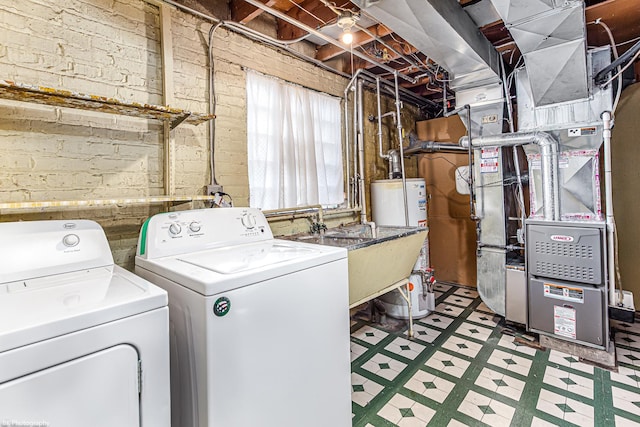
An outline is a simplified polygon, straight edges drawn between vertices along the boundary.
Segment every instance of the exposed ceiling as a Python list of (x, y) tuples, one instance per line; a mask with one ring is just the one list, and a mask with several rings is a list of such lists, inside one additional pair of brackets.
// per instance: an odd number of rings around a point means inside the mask
[[(415, 83), (403, 82), (403, 86), (419, 95), (437, 102), (442, 102), (444, 81), (447, 77), (445, 70), (428, 58), (428, 52), (421, 52), (382, 23), (378, 22), (349, 0), (256, 0), (280, 14), (277, 18), (277, 37), (281, 40), (293, 40), (303, 37), (316, 46), (315, 58), (330, 65), (340, 71), (351, 74), (360, 67), (385, 78), (391, 78), (390, 68), (413, 78), (419, 77)], [(590, 23), (599, 18), (609, 26), (617, 43), (623, 43), (640, 37), (640, 0), (586, 0), (586, 22)], [(459, 3), (484, 35), (502, 55), (508, 71), (517, 65), (521, 54), (490, 0), (459, 0)], [(262, 14), (271, 12), (255, 7), (244, 0), (230, 0), (231, 20), (243, 24), (247, 24)], [(337, 40), (344, 30), (338, 24), (339, 13), (344, 11), (356, 13), (360, 17), (352, 29), (353, 44), (340, 46), (327, 42), (326, 36)], [(602, 46), (610, 42), (602, 26), (587, 24), (587, 40), (589, 46)], [(301, 29), (306, 26), (319, 31), (324, 38)], [(620, 54), (632, 46), (631, 42), (619, 46)], [(206, 0), (199, 1), (206, 4)]]

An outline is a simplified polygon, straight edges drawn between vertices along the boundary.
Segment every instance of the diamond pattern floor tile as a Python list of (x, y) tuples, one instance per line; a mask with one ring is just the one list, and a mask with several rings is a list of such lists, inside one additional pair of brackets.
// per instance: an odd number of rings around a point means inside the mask
[(471, 289), (465, 288), (457, 288), (459, 289), (455, 290), (454, 295), (459, 295), (465, 297), (474, 299), (478, 297), (479, 296), (477, 291)]
[(378, 353), (361, 366), (362, 368), (376, 375), (391, 381), (397, 377), (404, 369), (407, 365), (388, 356)]
[(444, 373), (460, 379), (470, 365), (470, 362), (467, 361), (460, 358), (441, 351), (436, 351), (430, 359), (424, 365)]
[(377, 414), (398, 426), (425, 426), (431, 419), (435, 413), (435, 410), (431, 409), (400, 394), (395, 394), (390, 400)]
[(516, 409), (505, 404), (479, 393), (470, 390), (458, 408), (458, 411), (486, 424), (496, 427), (509, 427)]
[(352, 362), (367, 351), (367, 347), (365, 347), (359, 344), (352, 342), (350, 343), (351, 361)]
[(484, 342), (484, 341), (488, 340), (493, 330), (485, 327), (476, 325), (469, 322), (464, 322), (455, 332), (458, 334)]
[(352, 401), (362, 407), (364, 407), (385, 388), (383, 386), (356, 373), (352, 373), (351, 377), (352, 391)]
[(467, 320), (487, 326), (491, 328), (497, 326), (498, 322), (494, 316), (486, 313), (475, 311), (468, 316)]
[(461, 295), (455, 295), (455, 294), (445, 298), (444, 302), (448, 304), (452, 304), (457, 306), (466, 307), (475, 301), (473, 299), (460, 296)]
[(361, 328), (354, 333), (352, 337), (359, 339), (368, 343), (374, 345), (378, 343), (383, 339), (388, 336), (388, 333), (372, 327), (368, 325)]
[[(419, 323), (414, 323), (414, 338), (421, 341), (428, 343), (432, 343), (442, 332), (433, 328), (430, 328)], [(408, 335), (408, 330), (403, 334), (406, 339)]]
[(482, 349), (482, 345), (467, 339), (461, 338), (457, 336), (451, 336), (447, 341), (442, 344), (442, 347), (471, 358), (475, 358), (480, 350)]
[(389, 351), (406, 358), (413, 360), (425, 349), (424, 345), (402, 338), (397, 338), (384, 348)]
[(502, 334), (500, 320), (471, 289), (439, 284), (436, 291), (441, 293), (436, 311), (414, 322), (414, 339), (408, 340), (405, 329), (396, 332), (397, 328), (355, 320), (352, 324), (352, 427), (428, 426), (515, 426), (593, 426), (640, 427), (640, 350), (635, 343), (640, 342), (640, 326), (615, 322), (619, 366), (617, 372), (606, 371), (580, 361), (578, 357), (553, 350), (541, 350), (514, 342), (514, 336)]
[(514, 351), (532, 356), (536, 355), (536, 349), (523, 344), (516, 343), (514, 340), (514, 337), (507, 335), (502, 335), (498, 344), (501, 347)]
[(530, 369), (532, 363), (531, 360), (500, 350), (494, 350), (489, 359), (488, 363), (509, 371), (527, 377)]
[(456, 384), (440, 377), (424, 371), (418, 370), (409, 380), (405, 385), (406, 388), (435, 401), (442, 404)]
[(416, 323), (420, 324), (424, 324), (442, 329), (446, 329), (455, 319), (447, 316), (443, 316), (437, 313), (433, 312), (426, 317), (421, 319)]
[(442, 314), (455, 317), (459, 316), (465, 310), (463, 309), (465, 308), (454, 305), (443, 303), (439, 303), (436, 307), (435, 311)]

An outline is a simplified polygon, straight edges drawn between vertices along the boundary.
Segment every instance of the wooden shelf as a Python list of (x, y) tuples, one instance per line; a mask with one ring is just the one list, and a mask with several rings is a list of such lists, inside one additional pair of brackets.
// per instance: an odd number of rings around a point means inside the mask
[(215, 118), (214, 114), (200, 114), (163, 106), (124, 102), (116, 99), (93, 95), (88, 95), (80, 93), (45, 87), (28, 85), (0, 79), (0, 98), (20, 101), (37, 103), (51, 106), (73, 108), (150, 119), (170, 121), (171, 130), (182, 123), (197, 125)]
[(34, 201), (18, 202), (0, 202), (0, 210), (17, 210), (57, 208), (67, 208), (90, 207), (141, 204), (174, 203), (172, 202), (184, 203), (194, 201), (213, 201), (215, 197), (211, 196), (198, 195), (192, 196), (166, 196), (155, 196), (136, 198), (108, 199), (69, 200)]

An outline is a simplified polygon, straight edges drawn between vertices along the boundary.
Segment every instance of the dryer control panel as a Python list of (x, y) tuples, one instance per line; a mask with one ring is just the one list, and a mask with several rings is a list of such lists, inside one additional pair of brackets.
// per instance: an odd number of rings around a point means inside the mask
[(0, 283), (4, 283), (112, 265), (114, 262), (106, 236), (102, 228), (98, 223), (88, 220), (48, 220), (46, 221), (28, 221), (0, 223)]
[(149, 218), (143, 225), (139, 240), (137, 255), (148, 259), (194, 252), (227, 245), (258, 242), (273, 239), (272, 233), (264, 214), (259, 209), (251, 208), (214, 208), (174, 212), (162, 213)]

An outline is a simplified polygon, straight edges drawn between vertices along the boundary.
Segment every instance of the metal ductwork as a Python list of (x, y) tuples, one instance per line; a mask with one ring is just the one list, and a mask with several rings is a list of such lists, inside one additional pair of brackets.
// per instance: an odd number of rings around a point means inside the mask
[(499, 82), (499, 55), (493, 46), (477, 28), (474, 23), (457, 1), (445, 0), (351, 0), (361, 9), (392, 30), (446, 69), (452, 79), (451, 87), (455, 89), (478, 86)]
[(584, 1), (580, 0), (491, 0), (523, 55), (529, 77), (534, 104), (540, 106), (586, 98), (589, 96), (586, 54), (586, 34), (584, 8)]

